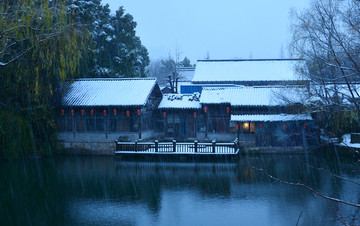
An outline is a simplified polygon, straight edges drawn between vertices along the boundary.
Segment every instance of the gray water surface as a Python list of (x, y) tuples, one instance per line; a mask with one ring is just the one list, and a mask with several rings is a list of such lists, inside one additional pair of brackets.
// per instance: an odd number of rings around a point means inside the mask
[(360, 165), (350, 160), (326, 159), (314, 156), (266, 155), (261, 157), (243, 157), (237, 162), (223, 162), (219, 163), (203, 162), (136, 162), (120, 161), (112, 157), (56, 157), (48, 159), (37, 159), (0, 162), (0, 225), (171, 225), (296, 225), (299, 219), (299, 225), (340, 225), (344, 222), (351, 224), (360, 224), (360, 209), (333, 202), (310, 193), (307, 189), (277, 182), (252, 167), (256, 167), (273, 176), (289, 182), (302, 183), (326, 195), (360, 204), (360, 186), (337, 178), (324, 171), (309, 167), (323, 168), (336, 174), (360, 182)]

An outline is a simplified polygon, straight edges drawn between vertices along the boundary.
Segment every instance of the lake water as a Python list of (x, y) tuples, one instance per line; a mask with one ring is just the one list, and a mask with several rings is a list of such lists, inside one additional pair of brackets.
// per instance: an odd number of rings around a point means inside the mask
[(244, 156), (237, 162), (210, 163), (206, 162), (193, 163), (189, 162), (136, 162), (120, 161), (112, 157), (56, 157), (48, 159), (37, 159), (0, 162), (0, 225), (7, 225), (165, 225), (296, 225), (299, 220), (299, 225), (340, 225), (344, 222), (351, 224), (360, 224), (360, 209), (333, 202), (312, 194), (304, 188), (276, 182), (251, 166), (262, 168), (265, 172), (285, 181), (303, 183), (325, 195), (360, 204), (360, 186), (334, 177), (328, 173), (308, 166), (322, 168), (347, 178), (360, 182), (360, 166), (351, 160), (327, 159), (314, 156), (266, 155), (249, 157)]

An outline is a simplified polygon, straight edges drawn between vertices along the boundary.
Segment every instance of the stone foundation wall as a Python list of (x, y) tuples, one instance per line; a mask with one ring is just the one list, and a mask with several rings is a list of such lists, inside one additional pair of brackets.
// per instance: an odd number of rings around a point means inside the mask
[(113, 133), (109, 134), (101, 133), (80, 133), (64, 132), (60, 132), (57, 134), (58, 140), (58, 148), (60, 151), (60, 153), (67, 154), (73, 154), (96, 155), (114, 155), (116, 148), (116, 140), (121, 139), (121, 141), (147, 140), (152, 139), (154, 135), (153, 131), (146, 131), (142, 133), (142, 138), (143, 139), (139, 140), (138, 133), (125, 133), (117, 134)]
[(59, 141), (58, 146), (60, 153), (65, 154), (73, 154), (78, 155), (76, 154), (85, 155), (114, 155), (116, 147), (115, 141), (111, 143), (107, 142), (60, 142)]

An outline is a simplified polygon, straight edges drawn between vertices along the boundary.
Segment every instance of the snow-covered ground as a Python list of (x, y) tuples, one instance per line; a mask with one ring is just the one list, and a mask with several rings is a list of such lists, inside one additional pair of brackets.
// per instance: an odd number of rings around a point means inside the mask
[(343, 141), (338, 145), (343, 146), (354, 148), (360, 148), (360, 143), (351, 143), (351, 135), (349, 134), (344, 134), (342, 137)]

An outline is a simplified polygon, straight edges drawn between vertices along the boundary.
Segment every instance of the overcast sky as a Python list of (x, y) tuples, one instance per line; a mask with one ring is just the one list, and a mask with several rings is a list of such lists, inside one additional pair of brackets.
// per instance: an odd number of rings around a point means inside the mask
[(121, 6), (132, 15), (137, 23), (136, 31), (143, 44), (148, 50), (151, 59), (165, 58), (170, 54), (174, 56), (177, 48), (181, 54), (179, 58), (183, 59), (186, 55), (194, 63), (199, 59), (204, 59), (208, 56), (212, 59), (255, 58), (280, 58), (282, 46), (285, 57), (288, 57), (288, 44), (290, 40), (290, 8), (300, 10), (307, 6), (308, 0), (277, 0), (273, 1), (265, 0), (246, 1), (242, 0), (184, 0), (180, 1), (158, 0), (102, 0), (103, 4), (108, 3), (113, 12)]

